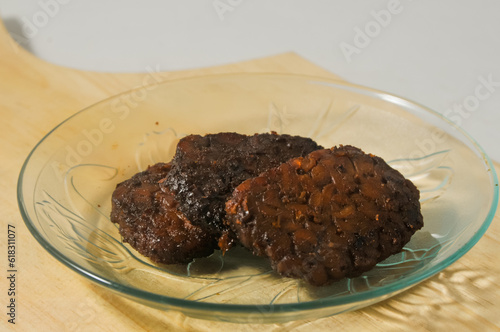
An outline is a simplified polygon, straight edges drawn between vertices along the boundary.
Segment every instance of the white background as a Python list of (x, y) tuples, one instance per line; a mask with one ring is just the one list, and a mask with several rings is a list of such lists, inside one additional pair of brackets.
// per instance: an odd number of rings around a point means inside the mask
[(500, 130), (500, 1), (431, 0), (338, 1), (316, 0), (177, 0), (120, 1), (100, 0), (0, 0), (0, 14), (7, 28), (18, 42), (39, 57), (50, 62), (79, 69), (114, 72), (144, 72), (148, 67), (168, 71), (210, 66), (292, 51), (351, 82), (387, 91), (421, 103), (452, 118), (476, 139), (493, 159), (500, 161)]

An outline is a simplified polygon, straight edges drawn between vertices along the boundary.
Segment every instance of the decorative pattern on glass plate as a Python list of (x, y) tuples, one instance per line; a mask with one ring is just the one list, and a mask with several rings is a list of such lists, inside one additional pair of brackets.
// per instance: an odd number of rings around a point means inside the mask
[[(428, 232), (419, 231), (401, 253), (397, 254), (378, 264), (376, 268), (357, 278), (343, 280), (319, 289), (308, 285), (298, 280), (281, 278), (273, 272), (267, 260), (253, 255), (241, 248), (236, 248), (223, 256), (218, 251), (209, 257), (195, 260), (184, 266), (154, 265), (121, 241), (116, 227), (109, 221), (110, 195), (117, 181), (118, 169), (112, 166), (87, 164), (74, 166), (67, 172), (65, 181), (68, 206), (63, 205), (45, 191), (43, 199), (35, 204), (42, 228), (49, 227), (44, 233), (48, 238), (56, 234), (67, 248), (91, 264), (112, 266), (114, 271), (121, 274), (142, 273), (145, 280), (168, 280), (173, 283), (190, 281), (193, 285), (186, 288), (185, 300), (210, 302), (216, 296), (218, 302), (237, 303), (240, 298), (254, 296), (261, 304), (293, 303), (346, 295), (381, 287), (401, 278), (410, 271), (419, 269), (452, 241), (440, 242)], [(446, 164), (449, 150), (443, 150), (418, 158), (407, 158), (391, 160), (389, 164), (415, 183), (421, 192), (421, 203), (426, 204), (440, 197), (449, 186), (453, 178), (453, 168)], [(138, 142), (135, 152), (137, 171), (145, 170), (149, 165), (170, 160), (180, 137), (173, 128), (145, 133), (142, 142)], [(359, 110), (359, 106), (353, 106), (326, 127), (323, 122), (331, 108), (331, 102), (319, 115), (308, 132), (310, 137), (317, 140), (331, 134)], [(284, 107), (280, 108), (273, 101), (269, 105), (268, 125), (261, 132), (275, 131), (279, 133), (287, 132), (287, 126), (295, 117)], [(107, 188), (102, 205), (95, 203), (95, 188)], [(88, 222), (90, 215), (99, 222)], [(121, 276), (106, 276), (115, 280)]]

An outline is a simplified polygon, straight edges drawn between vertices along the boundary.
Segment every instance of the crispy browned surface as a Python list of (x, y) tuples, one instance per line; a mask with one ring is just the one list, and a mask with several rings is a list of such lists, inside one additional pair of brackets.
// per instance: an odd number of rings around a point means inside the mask
[(315, 151), (304, 158), (293, 159), (239, 185), (226, 205), (227, 221), (243, 245), (258, 255), (269, 257), (275, 270), (285, 276), (302, 278), (314, 285), (321, 285), (347, 277), (355, 277), (368, 270), (387, 257), (400, 251), (414, 233), (424, 225), (420, 210), (419, 193), (415, 186), (398, 172), (390, 167), (380, 158), (366, 154), (353, 146), (340, 146), (342, 147)]
[(164, 184), (174, 192), (179, 205), (179, 209), (195, 224), (210, 226), (212, 232), (217, 236), (225, 234), (226, 239), (221, 241), (226, 243), (223, 247), (227, 245), (227, 228), (223, 223), (225, 216), (225, 202), (236, 186), (245, 180), (255, 176), (292, 158), (303, 156), (321, 147), (309, 138), (271, 133), (248, 136), (235, 133), (219, 133), (204, 136), (190, 135), (180, 140), (177, 147), (176, 154), (172, 161), (172, 169)]
[(201, 225), (193, 225), (177, 208), (177, 204), (172, 193), (166, 188), (160, 188), (159, 182), (163, 181), (171, 169), (169, 164), (159, 163), (117, 185), (112, 197), (112, 206), (111, 221), (118, 224), (124, 242), (127, 242), (140, 253), (155, 262), (169, 264), (190, 262), (193, 258), (208, 256), (217, 246), (217, 240)]

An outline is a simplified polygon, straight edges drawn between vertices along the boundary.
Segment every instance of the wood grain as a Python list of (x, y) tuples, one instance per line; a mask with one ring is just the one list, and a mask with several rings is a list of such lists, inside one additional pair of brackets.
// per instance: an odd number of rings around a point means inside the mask
[[(19, 171), (25, 158), (38, 141), (53, 127), (77, 111), (102, 99), (143, 84), (147, 74), (166, 80), (187, 77), (223, 73), (246, 72), (265, 72), (305, 74), (333, 78), (337, 77), (292, 53), (217, 67), (177, 72), (157, 72), (157, 64), (152, 64), (145, 69), (156, 73), (119, 74), (87, 72), (61, 67), (41, 61), (15, 43), (0, 26), (0, 109), (3, 127), (0, 133), (0, 187), (1, 237), (6, 235), (7, 224), (14, 225), (17, 231), (18, 303), (16, 325), (8, 324), (5, 313), (1, 315), (0, 330), (39, 331), (211, 331), (280, 331), (284, 330), (305, 331), (333, 330), (338, 331), (398, 331), (402, 330), (429, 331), (452, 329), (459, 331), (487, 331), (500, 330), (500, 240), (500, 226), (498, 213), (486, 234), (473, 249), (458, 261), (440, 273), (400, 295), (362, 310), (313, 321), (299, 321), (278, 325), (244, 325), (210, 322), (190, 318), (176, 312), (164, 312), (141, 305), (116, 295), (89, 282), (59, 263), (40, 246), (25, 227), (19, 213), (16, 198), (16, 184)], [(2, 307), (7, 302), (6, 278), (1, 277), (0, 298)], [(6, 253), (6, 241), (0, 241), (0, 253)], [(2, 270), (7, 271), (6, 260), (2, 259)]]

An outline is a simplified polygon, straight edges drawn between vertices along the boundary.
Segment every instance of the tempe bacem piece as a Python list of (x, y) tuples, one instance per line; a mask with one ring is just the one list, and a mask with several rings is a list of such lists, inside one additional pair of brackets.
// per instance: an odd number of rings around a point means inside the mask
[(352, 146), (340, 146), (315, 151), (306, 156), (293, 159), (256, 177), (247, 180), (237, 186), (226, 205), (226, 223), (235, 233), (241, 244), (257, 255), (268, 257), (274, 269), (280, 274), (287, 277), (302, 278), (312, 285), (320, 286), (348, 277), (356, 277), (371, 269), (379, 262), (399, 252), (417, 230), (423, 227), (423, 219), (420, 209), (419, 192), (414, 184), (380, 158)]
[(225, 203), (235, 188), (245, 180), (254, 177), (271, 168), (276, 167), (290, 159), (305, 155), (322, 147), (309, 138), (287, 135), (279, 135), (274, 132), (247, 136), (237, 133), (227, 132), (202, 136), (198, 135), (190, 135), (183, 138), (178, 142), (176, 153), (172, 161), (172, 169), (163, 185), (176, 194), (175, 198), (179, 203), (178, 208), (193, 224), (206, 226), (214, 237), (220, 237), (219, 244), (222, 250), (227, 250), (235, 240), (228, 227), (224, 224), (225, 214)]
[(158, 163), (135, 175), (129, 179), (118, 184), (112, 195), (112, 204), (111, 221), (117, 224), (123, 241), (128, 243), (142, 255), (150, 258), (153, 262), (167, 264), (176, 264), (189, 263), (195, 258), (209, 256), (217, 246), (217, 241), (210, 233), (209, 229), (203, 225), (193, 224), (178, 208), (178, 204), (172, 192), (165, 187), (159, 187), (172, 168), (169, 163)]

